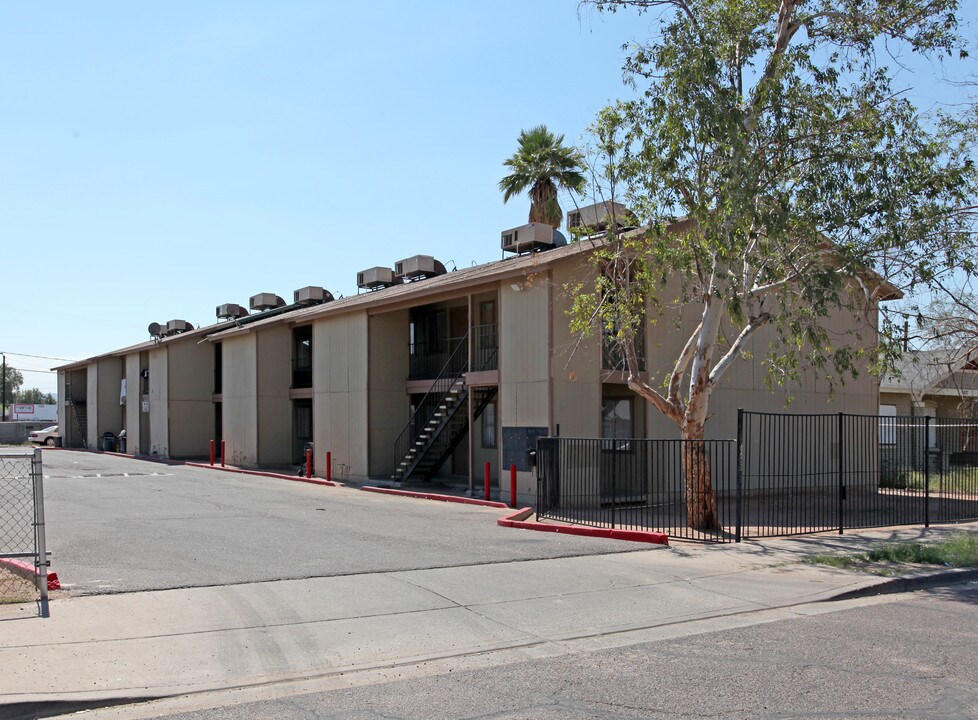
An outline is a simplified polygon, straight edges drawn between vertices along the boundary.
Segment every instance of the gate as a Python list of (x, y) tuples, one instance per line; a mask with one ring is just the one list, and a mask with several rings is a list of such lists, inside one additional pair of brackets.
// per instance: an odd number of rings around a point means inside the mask
[(779, 536), (837, 530), (906, 525), (924, 525), (978, 519), (978, 422), (966, 419), (851, 415), (847, 414), (797, 415), (743, 412), (739, 421), (743, 537)]
[(45, 536), (41, 450), (36, 448), (32, 453), (0, 453), (0, 602), (27, 602), (40, 599), (45, 604), (48, 597), (47, 562)]

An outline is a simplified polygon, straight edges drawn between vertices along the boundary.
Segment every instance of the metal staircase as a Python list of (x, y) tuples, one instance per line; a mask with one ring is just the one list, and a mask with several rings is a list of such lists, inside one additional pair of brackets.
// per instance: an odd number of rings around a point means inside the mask
[[(464, 383), (464, 374), (469, 372), (468, 351), (468, 334), (460, 340), (440, 373), (394, 444), (394, 469), (392, 480), (402, 482), (413, 477), (429, 480), (455, 450), (469, 429), (468, 402), (470, 392), (476, 392), (473, 418), (478, 418), (497, 393), (497, 386), (490, 386), (471, 388)], [(495, 363), (495, 348), (490, 354), (484, 355), (478, 371)]]
[(80, 442), (82, 448), (88, 448), (87, 437), (87, 407), (85, 403), (76, 403), (69, 394), (68, 399), (69, 410), (74, 421), (75, 428), (78, 433)]

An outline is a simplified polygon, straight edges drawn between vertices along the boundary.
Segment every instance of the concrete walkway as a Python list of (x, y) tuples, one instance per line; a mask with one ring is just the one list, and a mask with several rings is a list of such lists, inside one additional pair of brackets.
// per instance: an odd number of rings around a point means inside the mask
[(37, 618), (35, 605), (0, 606), (0, 704), (160, 697), (302, 679), (329, 678), (344, 685), (373, 682), (408, 673), (435, 672), (481, 663), (495, 664), (618, 646), (834, 609), (831, 603), (811, 604), (887, 582), (886, 578), (801, 563), (804, 555), (831, 550), (855, 551), (896, 539), (940, 537), (960, 529), (978, 530), (978, 524), (950, 528), (879, 530), (843, 536), (820, 536), (721, 546), (677, 544), (629, 553), (98, 596), (60, 598), (52, 602), (50, 619)]

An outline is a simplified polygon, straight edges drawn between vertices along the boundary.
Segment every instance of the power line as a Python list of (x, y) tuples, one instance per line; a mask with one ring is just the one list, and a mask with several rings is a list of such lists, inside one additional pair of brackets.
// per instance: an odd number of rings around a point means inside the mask
[(3, 354), (7, 354), (20, 357), (26, 357), (30, 358), (52, 360), (61, 361), (72, 362), (72, 359), (56, 357), (33, 355), (8, 351), (0, 351)]

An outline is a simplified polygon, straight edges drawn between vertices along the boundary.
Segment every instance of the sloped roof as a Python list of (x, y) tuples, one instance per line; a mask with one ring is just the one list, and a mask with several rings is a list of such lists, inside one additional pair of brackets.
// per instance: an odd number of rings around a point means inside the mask
[(930, 349), (905, 352), (897, 362), (893, 370), (885, 375), (881, 382), (881, 390), (923, 394), (954, 373), (974, 364), (976, 359), (974, 351), (969, 352), (958, 349)]

